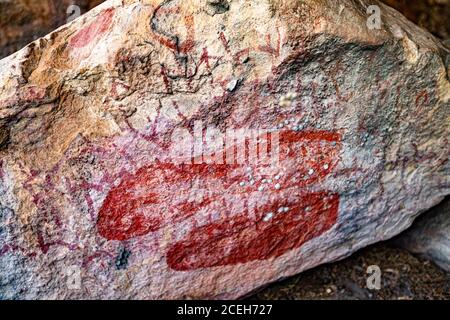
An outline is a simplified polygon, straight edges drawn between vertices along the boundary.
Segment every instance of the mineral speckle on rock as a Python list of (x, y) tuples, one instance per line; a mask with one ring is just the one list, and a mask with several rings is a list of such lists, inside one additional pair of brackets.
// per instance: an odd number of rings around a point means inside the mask
[(228, 10), (210, 15), (211, 1), (109, 1), (0, 62), (0, 264), (1, 272), (0, 298), (193, 298), (228, 299), (240, 297), (264, 285), (324, 263), (340, 259), (369, 244), (391, 238), (410, 226), (419, 214), (440, 202), (450, 192), (448, 155), (450, 84), (445, 62), (450, 54), (440, 41), (380, 2), (383, 23), (380, 30), (367, 28), (367, 8), (373, 1), (327, 1), (294, 1), (262, 0), (228, 1)]

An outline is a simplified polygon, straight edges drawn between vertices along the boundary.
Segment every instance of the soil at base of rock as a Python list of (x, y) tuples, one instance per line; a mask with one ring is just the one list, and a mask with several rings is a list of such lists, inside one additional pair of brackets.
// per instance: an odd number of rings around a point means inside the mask
[[(383, 243), (364, 249), (344, 260), (334, 263), (324, 265), (278, 283), (273, 284), (248, 299), (259, 299), (263, 300), (272, 299), (294, 300), (307, 299), (341, 299), (345, 300), (356, 299), (391, 300), (450, 300), (450, 275), (427, 260), (416, 257), (404, 250), (393, 247), (391, 244)], [(368, 275), (365, 270), (372, 265), (378, 265), (382, 272), (380, 290), (368, 290), (366, 284)]]

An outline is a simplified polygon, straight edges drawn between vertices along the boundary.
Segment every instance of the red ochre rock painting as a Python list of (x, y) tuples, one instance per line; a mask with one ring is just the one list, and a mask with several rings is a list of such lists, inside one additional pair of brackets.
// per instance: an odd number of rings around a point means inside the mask
[[(157, 30), (154, 30), (154, 36), (157, 41), (168, 48), (174, 51), (185, 54), (193, 50), (195, 46), (195, 37), (194, 16), (191, 14), (180, 15), (180, 7), (177, 6), (172, 8), (165, 8), (161, 5), (156, 8), (154, 18), (158, 18), (160, 12), (162, 16), (173, 15), (178, 15), (180, 20), (184, 25), (186, 29), (186, 40), (180, 43), (178, 37), (165, 35)], [(154, 29), (155, 27), (153, 24), (152, 26)]]
[[(268, 204), (257, 213), (256, 219), (249, 219), (245, 214), (221, 223), (208, 225), (195, 229), (183, 240), (172, 245), (167, 254), (167, 263), (173, 270), (184, 271), (201, 268), (230, 265), (278, 257), (291, 250), (320, 235), (331, 228), (336, 222), (339, 204), (339, 195), (325, 192), (303, 194), (295, 194), (296, 202), (290, 202), (283, 201)], [(270, 221), (264, 220), (264, 213), (268, 212), (276, 213)], [(289, 208), (288, 212), (278, 212), (281, 203)]]
[(109, 8), (100, 13), (96, 20), (81, 30), (74, 36), (69, 40), (69, 45), (74, 48), (82, 48), (86, 46), (99, 36), (107, 32), (111, 25), (115, 12), (114, 8)]
[[(324, 131), (279, 131), (279, 166), (286, 169), (277, 188), (267, 186), (264, 192), (266, 200), (261, 200), (261, 181), (256, 181), (254, 185), (242, 185), (242, 181), (248, 181), (248, 170), (257, 171), (268, 164), (255, 163), (235, 164), (179, 164), (158, 162), (144, 167), (123, 177), (121, 183), (109, 192), (99, 212), (97, 225), (100, 235), (109, 240), (126, 240), (159, 230), (166, 225), (174, 224), (201, 213), (220, 212), (221, 217), (226, 217), (193, 229), (181, 241), (171, 244), (167, 253), (167, 263), (171, 269), (181, 271), (236, 264), (278, 257), (327, 231), (336, 223), (339, 204), (339, 195), (328, 191), (310, 191), (307, 187), (323, 180), (338, 164), (341, 138), (339, 133)], [(192, 201), (192, 190), (202, 195)], [(251, 210), (249, 203), (257, 203)]]

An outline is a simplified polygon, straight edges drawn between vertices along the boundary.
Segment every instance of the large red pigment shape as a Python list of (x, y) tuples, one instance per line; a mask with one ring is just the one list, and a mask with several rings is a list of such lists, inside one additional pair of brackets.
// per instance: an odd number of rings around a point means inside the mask
[(202, 268), (235, 264), (278, 257), (327, 231), (336, 223), (339, 204), (339, 195), (326, 191), (316, 192), (306, 191), (307, 187), (324, 179), (337, 166), (340, 149), (340, 134), (326, 131), (281, 131), (280, 135), (279, 164), (282, 174), (277, 188), (265, 183), (265, 191), (257, 190), (264, 184), (258, 180), (253, 185), (241, 183), (248, 180), (249, 168), (254, 174), (268, 166), (257, 161), (253, 164), (187, 164), (155, 163), (141, 168), (135, 173), (124, 176), (120, 184), (109, 192), (99, 212), (97, 224), (100, 235), (109, 240), (125, 240), (140, 236), (180, 222), (194, 216), (208, 216), (217, 213), (220, 217), (190, 231), (184, 239), (171, 245), (167, 253), (167, 263), (172, 269), (182, 271)]

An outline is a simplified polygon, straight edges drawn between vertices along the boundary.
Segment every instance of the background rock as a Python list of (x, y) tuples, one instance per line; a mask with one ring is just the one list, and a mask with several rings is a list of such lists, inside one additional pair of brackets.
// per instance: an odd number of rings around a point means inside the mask
[(414, 253), (422, 256), (433, 261), (445, 270), (450, 272), (450, 199), (447, 198), (445, 201), (417, 219), (412, 228), (405, 232), (396, 242), (398, 244), (402, 247)]
[[(444, 62), (449, 53), (437, 40), (383, 5), (383, 29), (367, 30), (366, 2), (343, 1), (337, 9), (332, 1), (231, 1), (228, 11), (213, 14), (203, 1), (156, 3), (110, 1), (76, 21), (0, 62), (0, 131), (3, 138), (1, 153), (0, 238), (1, 296), (9, 298), (181, 298), (236, 298), (269, 283), (329, 261), (340, 259), (369, 244), (390, 238), (408, 227), (417, 215), (441, 201), (449, 193), (448, 135), (449, 85)], [(282, 178), (276, 179), (275, 170), (266, 174), (283, 184), (279, 189), (269, 181), (265, 190), (260, 190), (262, 179), (254, 186), (243, 176), (236, 182), (226, 174), (245, 175), (246, 167), (226, 168), (225, 180), (216, 166), (176, 167), (168, 152), (176, 128), (195, 129), (195, 121), (223, 130), (227, 128), (268, 130), (281, 135), (281, 144), (289, 142), (297, 154), (286, 154), (276, 172), (283, 172)], [(269, 210), (257, 212), (252, 220), (235, 208), (220, 204), (224, 194), (232, 199), (230, 205), (240, 204), (240, 193), (284, 210), (269, 217)], [(222, 190), (214, 200), (193, 204), (205, 212), (193, 212), (189, 202), (180, 202), (191, 190), (196, 193)], [(260, 178), (260, 162), (248, 164), (256, 178)], [(157, 196), (163, 199), (149, 210)], [(230, 183), (225, 191), (221, 182)]]

